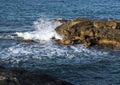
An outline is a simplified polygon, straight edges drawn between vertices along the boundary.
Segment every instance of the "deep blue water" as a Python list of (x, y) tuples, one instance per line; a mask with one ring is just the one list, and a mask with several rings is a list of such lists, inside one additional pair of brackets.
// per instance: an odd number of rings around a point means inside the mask
[[(0, 65), (3, 65), (7, 67), (16, 67), (39, 72), (44, 72), (77, 85), (120, 85), (120, 51), (118, 50), (114, 50), (96, 49), (92, 48), (90, 49), (85, 47), (81, 45), (70, 46), (70, 47), (58, 45), (57, 43), (49, 39), (56, 34), (54, 31), (56, 25), (53, 24), (53, 20), (57, 18), (71, 19), (73, 18), (80, 17), (84, 17), (92, 19), (120, 19), (120, 0), (0, 0)], [(22, 39), (22, 38), (35, 40), (37, 42), (27, 43), (19, 42), (18, 40)]]

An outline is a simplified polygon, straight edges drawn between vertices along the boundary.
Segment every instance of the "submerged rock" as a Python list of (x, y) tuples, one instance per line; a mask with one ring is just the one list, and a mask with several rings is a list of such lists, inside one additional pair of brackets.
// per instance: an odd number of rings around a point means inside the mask
[(18, 40), (18, 42), (28, 43), (35, 42), (34, 40)]
[(0, 67), (0, 85), (72, 85), (72, 84), (56, 78), (50, 76), (46, 74), (40, 73), (29, 72), (29, 71), (17, 69), (16, 68), (12, 69), (6, 69), (2, 67)]
[(120, 21), (116, 20), (92, 20), (85, 18), (76, 18), (78, 19), (74, 19), (62, 24), (62, 25), (59, 26), (55, 29), (57, 33), (58, 33), (63, 36), (63, 38), (60, 42), (63, 44), (67, 45), (78, 44), (84, 44), (89, 47), (90, 46), (97, 46), (95, 45), (102, 46), (100, 45), (105, 46), (111, 47), (116, 49), (120, 49)]

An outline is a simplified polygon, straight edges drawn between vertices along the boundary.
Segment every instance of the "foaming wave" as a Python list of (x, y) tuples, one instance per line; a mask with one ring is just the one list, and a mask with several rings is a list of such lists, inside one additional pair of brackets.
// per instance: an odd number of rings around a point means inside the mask
[(0, 33), (0, 39), (14, 39), (16, 37), (12, 36), (14, 34), (10, 33)]
[(14, 34), (17, 34), (18, 37), (22, 37), (23, 39), (38, 40), (45, 40), (46, 41), (51, 40), (51, 38), (61, 39), (62, 37), (58, 34), (55, 32), (55, 28), (60, 25), (61, 25), (61, 23), (57, 24), (54, 23), (54, 22), (47, 19), (38, 19), (38, 20), (34, 22), (34, 25), (35, 31), (29, 32), (18, 32)]
[(60, 65), (65, 64), (69, 65), (82, 64), (86, 64), (98, 62), (102, 60), (118, 60), (118, 56), (111, 55), (110, 52), (104, 51), (98, 51), (94, 49), (89, 49), (84, 46), (80, 45), (72, 46), (61, 46), (54, 44), (56, 43), (50, 42), (43, 42), (39, 43), (31, 44), (26, 44), (22, 43), (5, 49), (1, 50), (0, 55), (0, 59), (3, 63), (7, 63), (7, 65), (12, 66), (10, 65), (16, 66), (20, 65), (21, 66), (25, 66), (26, 69), (28, 67), (32, 69), (35, 68), (42, 68), (43, 63), (44, 65), (47, 69), (47, 65)]

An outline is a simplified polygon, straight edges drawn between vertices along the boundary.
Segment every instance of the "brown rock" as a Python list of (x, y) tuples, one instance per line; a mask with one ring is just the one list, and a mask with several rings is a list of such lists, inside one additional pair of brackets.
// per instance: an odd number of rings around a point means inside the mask
[(96, 28), (106, 28), (106, 21), (102, 20), (96, 20), (93, 22), (93, 26)]
[(116, 29), (117, 27), (117, 23), (114, 21), (110, 20), (106, 22), (107, 27), (109, 28)]
[(66, 45), (72, 45), (73, 43), (73, 41), (71, 40), (63, 40), (62, 43)]
[(115, 41), (113, 40), (101, 39), (100, 41), (99, 39), (99, 44), (103, 46), (112, 48), (113, 49), (119, 49), (120, 45), (120, 42)]
[(36, 42), (34, 40), (19, 40), (17, 41), (27, 43)]
[(62, 44), (77, 44), (81, 43), (86, 45), (87, 46), (93, 46), (106, 44), (106, 46), (111, 44), (113, 48), (119, 48), (120, 50), (120, 39), (119, 35), (120, 37), (120, 32), (119, 27), (120, 29), (120, 23), (119, 21), (111, 20), (91, 20), (84, 18), (79, 18), (71, 20), (64, 24), (63, 24), (55, 29), (57, 33), (58, 33), (63, 36), (63, 40), (61, 40)]

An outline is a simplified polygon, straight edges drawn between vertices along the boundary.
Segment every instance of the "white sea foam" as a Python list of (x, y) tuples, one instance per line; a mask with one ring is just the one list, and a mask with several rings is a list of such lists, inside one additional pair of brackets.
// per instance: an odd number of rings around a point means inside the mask
[[(111, 55), (111, 52), (107, 51), (100, 51), (93, 49), (89, 49), (82, 45), (69, 46), (61, 46), (56, 44), (51, 41), (48, 42), (44, 41), (43, 42), (37, 43), (31, 43), (33, 44), (27, 43), (20, 43), (15, 45), (8, 48), (2, 49), (0, 49), (0, 63), (7, 64), (9, 66), (20, 66), (24, 68), (34, 69), (39, 68), (41, 69), (46, 68), (51, 68), (53, 64), (54, 65), (61, 65), (65, 64), (65, 65), (88, 64), (95, 63), (100, 61), (109, 60), (120, 60), (119, 55)], [(51, 67), (46, 67), (49, 66)]]
[[(109, 59), (110, 55), (108, 58), (109, 53), (107, 52), (98, 51), (94, 50), (88, 49), (85, 47), (81, 45), (71, 46), (70, 47), (64, 46), (55, 45), (54, 43), (50, 42), (45, 42), (41, 43), (37, 43), (29, 45), (25, 44), (19, 44), (5, 49), (0, 52), (0, 57), (1, 55), (0, 59), (3, 60), (5, 61), (3, 62), (11, 62), (16, 64), (13, 65), (18, 65), (15, 63), (24, 62), (26, 62), (26, 64), (30, 63), (35, 64), (43, 63), (48, 64), (46, 63), (63, 64), (67, 64), (84, 63), (90, 63), (97, 62), (104, 59)], [(34, 61), (35, 61), (35, 63), (31, 63)]]
[(18, 37), (21, 37), (25, 39), (36, 40), (44, 40), (47, 41), (52, 39), (50, 38), (54, 38), (53, 37), (57, 39), (61, 39), (62, 37), (58, 34), (55, 32), (55, 28), (61, 24), (62, 23), (56, 24), (52, 21), (45, 19), (46, 20), (42, 19), (37, 19), (39, 20), (35, 21), (33, 27), (34, 25), (35, 31), (29, 32), (18, 32), (14, 34), (17, 34)]
[[(54, 24), (52, 21), (41, 19), (40, 19), (36, 21), (35, 20), (34, 25), (35, 31), (29, 32), (17, 32), (18, 37), (21, 37), (25, 39), (38, 40), (43, 40), (42, 42), (38, 43), (18, 43), (10, 47), (4, 49), (0, 49), (0, 64), (3, 60), (3, 63), (7, 63), (7, 65), (11, 65), (15, 66), (19, 65), (26, 68), (26, 67), (33, 68), (44, 68), (44, 65), (50, 65), (71, 64), (82, 64), (98, 62), (102, 60), (119, 59), (120, 61), (119, 54), (118, 56), (110, 55), (110, 53), (108, 52), (102, 51), (98, 51), (94, 49), (89, 49), (84, 46), (80, 45), (70, 46), (63, 46), (57, 45), (53, 42), (48, 40), (50, 40), (53, 36), (54, 37), (58, 39), (61, 39), (61, 35), (60, 37), (54, 30), (58, 25)], [(45, 42), (48, 41), (50, 42)]]
[(1, 39), (14, 39), (16, 37), (12, 36), (12, 33), (1, 33), (0, 36)]

